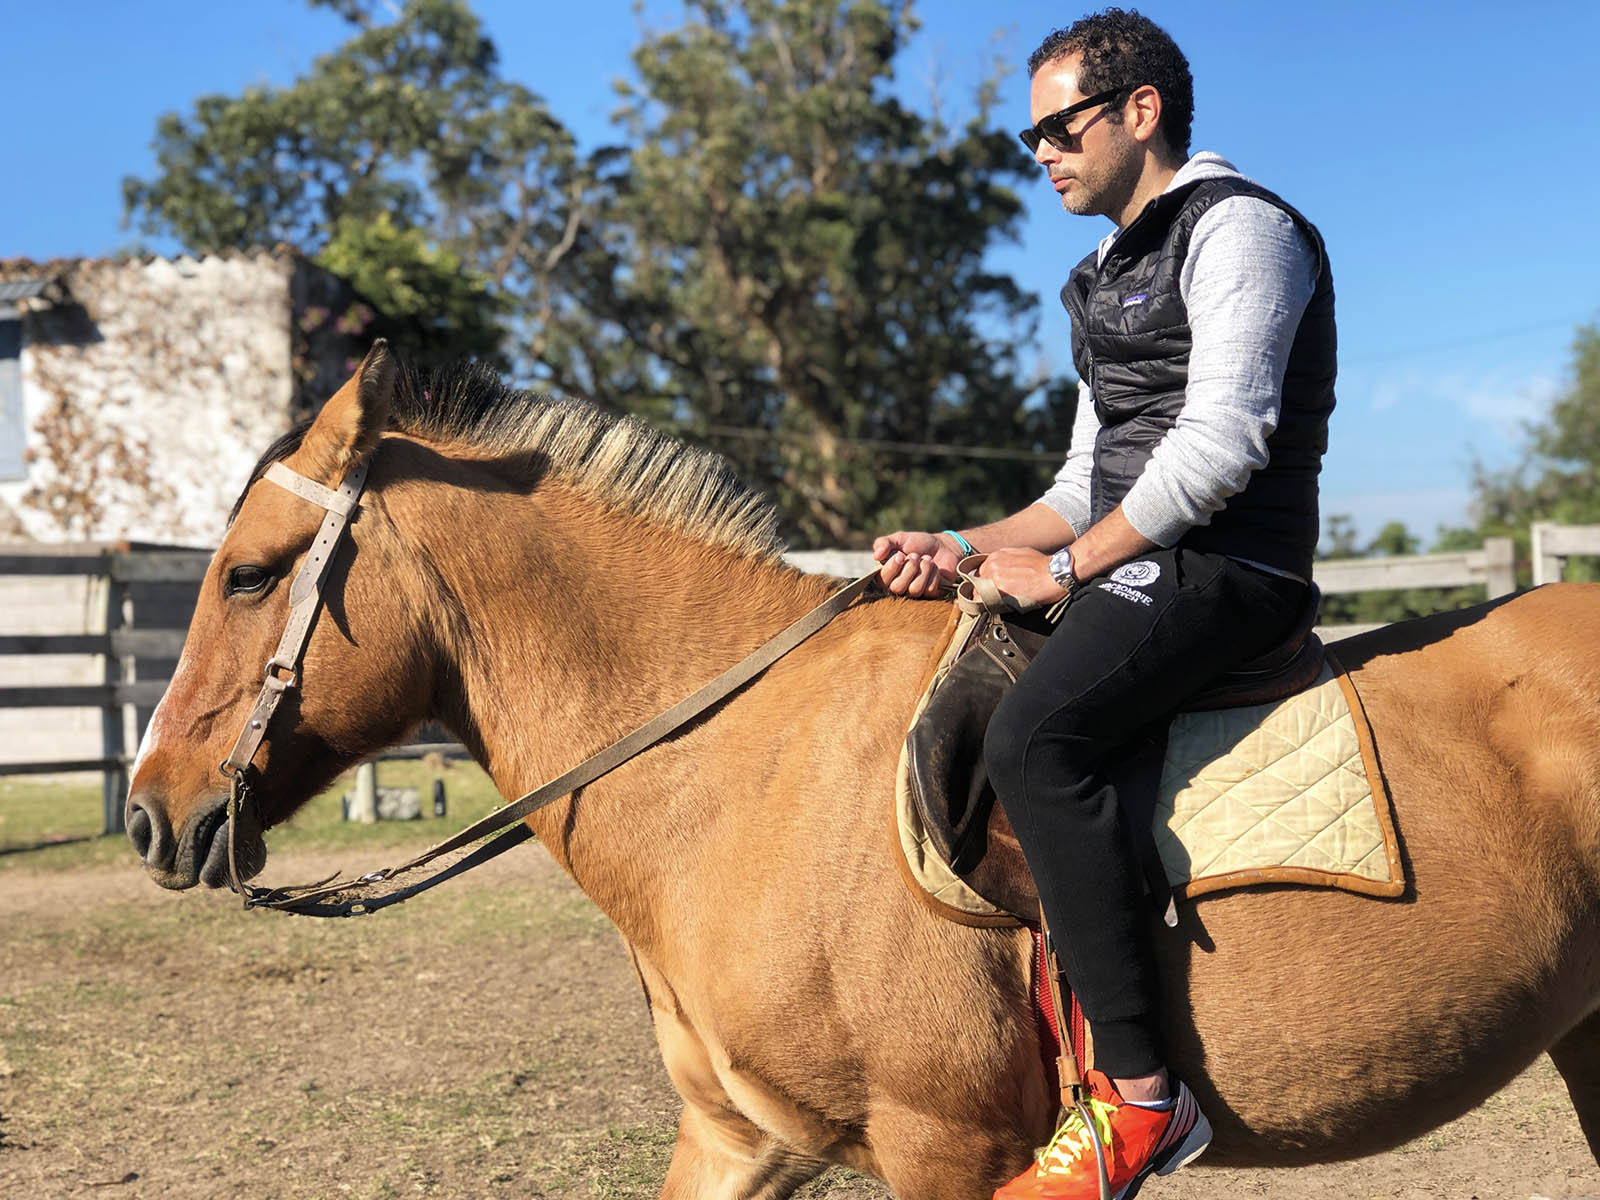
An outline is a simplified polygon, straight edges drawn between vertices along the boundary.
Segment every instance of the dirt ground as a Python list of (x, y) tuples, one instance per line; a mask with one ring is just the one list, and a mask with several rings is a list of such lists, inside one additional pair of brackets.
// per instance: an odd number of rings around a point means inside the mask
[[(605, 1200), (655, 1195), (669, 1160), (679, 1103), (660, 1066), (637, 985), (614, 931), (539, 850), (529, 847), (400, 908), (359, 920), (315, 921), (242, 911), (217, 893), (163, 894), (132, 865), (55, 870), (7, 869), (0, 878), (0, 1197), (141, 1197), (566, 1197)], [(1600, 1197), (1600, 1178), (1554, 1070), (1544, 1058), (1509, 1088), (1466, 1118), (1396, 1152), (1366, 1161), (1286, 1172), (1238, 1172), (1195, 1167), (1145, 1187), (1147, 1200), (1233, 1197), (1326, 1199)], [(349, 849), (275, 856), (269, 874), (285, 881), (358, 865)], [(806, 1188), (804, 1196), (846, 1200), (888, 1195), (877, 1183), (837, 1170)]]

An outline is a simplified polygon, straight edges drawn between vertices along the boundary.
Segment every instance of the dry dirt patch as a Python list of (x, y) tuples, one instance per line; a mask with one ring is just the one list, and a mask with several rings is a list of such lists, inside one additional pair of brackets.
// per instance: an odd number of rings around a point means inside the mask
[[(670, 1153), (679, 1105), (655, 1053), (642, 998), (615, 932), (540, 850), (528, 848), (397, 909), (350, 921), (314, 921), (241, 911), (214, 893), (162, 894), (132, 867), (0, 873), (0, 1196), (205, 1197), (645, 1197), (657, 1193)], [(1511, 1197), (1600, 1195), (1600, 1180), (1554, 1070), (1545, 1060), (1477, 1112), (1399, 1152), (1363, 1162), (1282, 1173), (1190, 1170), (1146, 1187), (1148, 1200), (1214, 1198)], [(352, 864), (350, 851), (275, 859), (273, 877), (306, 878)], [(807, 1188), (808, 1197), (884, 1197), (878, 1184), (838, 1171)]]

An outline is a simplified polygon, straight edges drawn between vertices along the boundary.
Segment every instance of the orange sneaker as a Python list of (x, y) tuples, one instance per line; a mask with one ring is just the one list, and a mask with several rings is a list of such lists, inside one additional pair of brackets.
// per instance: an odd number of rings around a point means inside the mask
[[(1213, 1130), (1186, 1086), (1175, 1080), (1172, 1107), (1159, 1111), (1124, 1102), (1104, 1073), (1090, 1070), (1085, 1077), (1090, 1093), (1083, 1103), (1094, 1120), (1105, 1155), (1110, 1194), (1116, 1200), (1132, 1200), (1150, 1173), (1169, 1175), (1198, 1156), (1210, 1143)], [(1099, 1166), (1090, 1133), (1077, 1109), (1072, 1110), (1033, 1166), (994, 1193), (995, 1200), (1100, 1200)]]

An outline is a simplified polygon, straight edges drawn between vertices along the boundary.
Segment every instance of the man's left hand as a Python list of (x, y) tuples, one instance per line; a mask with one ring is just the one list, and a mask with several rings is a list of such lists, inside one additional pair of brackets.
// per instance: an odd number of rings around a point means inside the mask
[(1006, 548), (989, 553), (979, 569), (978, 576), (991, 580), (1002, 593), (1025, 605), (1043, 606), (1053, 604), (1067, 593), (1052, 577), (1049, 570), (1049, 558), (1038, 551), (1024, 548)]

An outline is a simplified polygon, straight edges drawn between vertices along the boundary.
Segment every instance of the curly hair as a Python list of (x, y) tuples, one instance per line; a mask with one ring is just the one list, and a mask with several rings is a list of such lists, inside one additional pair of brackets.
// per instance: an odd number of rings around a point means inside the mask
[[(1169, 150), (1188, 157), (1194, 109), (1193, 82), (1188, 61), (1169, 34), (1141, 13), (1113, 7), (1081, 18), (1068, 27), (1051, 32), (1027, 60), (1030, 79), (1042, 66), (1074, 53), (1082, 55), (1077, 86), (1086, 96), (1119, 87), (1153, 86), (1162, 98), (1161, 130)], [(1108, 120), (1121, 121), (1120, 110), (1107, 110)]]

